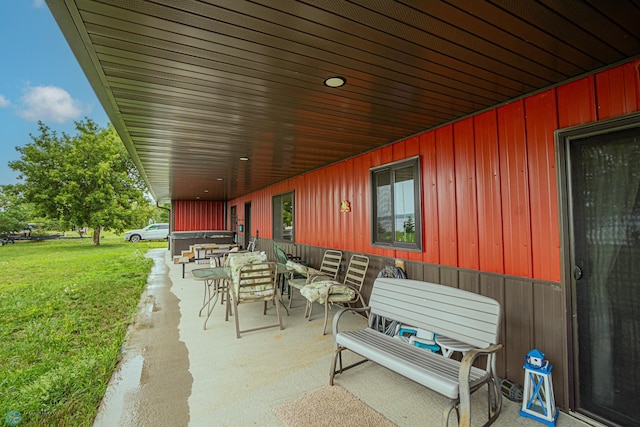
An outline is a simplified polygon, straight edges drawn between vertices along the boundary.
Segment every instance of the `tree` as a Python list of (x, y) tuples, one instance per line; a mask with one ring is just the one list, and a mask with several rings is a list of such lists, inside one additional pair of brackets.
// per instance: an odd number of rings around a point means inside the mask
[(0, 186), (0, 237), (26, 228), (29, 217), (29, 206), (20, 200), (20, 195), (15, 190), (15, 186), (11, 185), (4, 186)]
[(105, 130), (89, 119), (76, 122), (76, 136), (70, 136), (64, 133), (60, 136), (39, 121), (40, 136), (30, 135), (33, 142), (16, 149), (21, 155), (19, 160), (9, 162), (9, 168), (19, 172), (18, 179), (25, 181), (15, 185), (25, 200), (33, 204), (37, 214), (60, 221), (64, 226), (88, 227), (93, 229), (93, 245), (100, 245), (100, 233), (102, 229), (121, 232), (130, 224), (135, 206), (148, 206), (149, 202), (144, 196), (145, 185), (118, 135), (110, 124)]

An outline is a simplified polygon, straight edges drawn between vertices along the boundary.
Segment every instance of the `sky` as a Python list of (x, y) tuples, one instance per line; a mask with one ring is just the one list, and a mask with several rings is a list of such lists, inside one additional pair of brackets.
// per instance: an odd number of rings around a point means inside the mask
[(88, 117), (102, 127), (107, 127), (109, 120), (55, 21), (44, 0), (0, 0), (0, 185), (18, 184), (17, 173), (9, 168), (8, 162), (20, 158), (15, 146), (24, 146), (33, 141), (30, 135), (38, 136), (38, 120), (59, 134), (63, 132), (75, 136), (75, 122)]

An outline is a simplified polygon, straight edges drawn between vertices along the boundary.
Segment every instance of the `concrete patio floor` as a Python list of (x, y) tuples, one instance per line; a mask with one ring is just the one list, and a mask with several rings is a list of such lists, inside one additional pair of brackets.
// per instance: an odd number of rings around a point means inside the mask
[[(130, 330), (123, 354), (123, 360), (112, 379), (94, 426), (285, 426), (273, 413), (273, 408), (328, 385), (329, 369), (333, 347), (331, 334), (321, 335), (323, 316), (319, 305), (312, 321), (305, 320), (303, 300), (298, 294), (288, 317), (282, 309), (284, 329), (272, 328), (243, 334), (240, 339), (236, 339), (233, 320), (224, 321), (224, 305), (215, 308), (205, 330), (203, 326), (204, 317), (197, 316), (203, 297), (203, 283), (193, 279), (190, 271), (206, 265), (189, 264), (183, 280), (182, 266), (172, 264), (169, 250), (155, 249), (146, 254), (156, 262), (149, 277), (147, 290), (141, 299), (138, 316)], [(336, 382), (400, 427), (407, 426), (439, 426), (446, 399), (378, 365), (367, 363), (336, 377)], [(501, 414), (494, 426), (541, 426), (538, 422), (518, 416), (519, 405), (504, 398)], [(274, 307), (269, 308), (266, 318), (262, 315), (262, 304), (246, 304), (239, 307), (241, 325), (272, 323), (275, 317)], [(480, 391), (473, 395), (472, 425), (481, 425), (486, 415), (486, 396)], [(556, 425), (560, 427), (574, 427), (590, 425), (562, 412)], [(364, 326), (365, 320), (357, 316), (345, 316), (353, 327)]]

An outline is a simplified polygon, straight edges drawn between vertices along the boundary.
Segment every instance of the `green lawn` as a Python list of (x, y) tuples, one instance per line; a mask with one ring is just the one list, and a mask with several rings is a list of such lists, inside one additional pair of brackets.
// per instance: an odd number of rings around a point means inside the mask
[(41, 426), (91, 426), (112, 372), (119, 358), (127, 327), (132, 320), (153, 261), (142, 256), (150, 248), (167, 248), (167, 242), (143, 242), (135, 244), (123, 241), (122, 236), (107, 235), (101, 241), (101, 246), (93, 247), (91, 238), (18, 243), (0, 247), (0, 425)]

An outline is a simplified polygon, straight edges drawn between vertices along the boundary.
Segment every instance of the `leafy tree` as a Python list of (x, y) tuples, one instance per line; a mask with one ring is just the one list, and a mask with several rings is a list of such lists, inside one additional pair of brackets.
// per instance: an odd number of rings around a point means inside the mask
[(30, 214), (29, 209), (29, 205), (24, 203), (20, 199), (20, 195), (15, 190), (15, 186), (11, 185), (4, 186), (0, 186), (0, 237), (26, 228)]
[(60, 136), (40, 121), (38, 137), (30, 135), (33, 142), (23, 147), (15, 147), (21, 156), (19, 160), (9, 162), (9, 168), (19, 172), (18, 179), (25, 182), (15, 185), (25, 200), (33, 204), (37, 215), (59, 220), (65, 227), (88, 227), (93, 229), (93, 245), (100, 245), (100, 233), (102, 229), (112, 230), (120, 234), (132, 221), (134, 206), (149, 206), (149, 202), (144, 196), (145, 185), (120, 139), (112, 126), (103, 129), (89, 119), (76, 122), (76, 136), (70, 136), (64, 133)]

